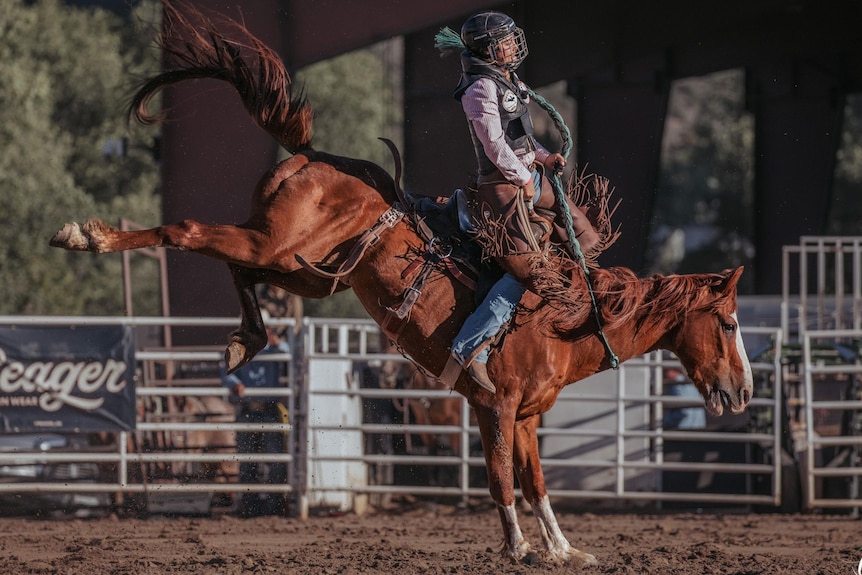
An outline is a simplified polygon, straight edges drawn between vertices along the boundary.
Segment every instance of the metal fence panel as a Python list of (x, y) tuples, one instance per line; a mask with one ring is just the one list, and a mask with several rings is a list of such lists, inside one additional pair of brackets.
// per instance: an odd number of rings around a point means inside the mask
[[(290, 424), (269, 424), (264, 428), (286, 433), (290, 437), (288, 454), (237, 454), (231, 445), (219, 452), (171, 448), (173, 434), (247, 430), (233, 421), (191, 421), (166, 408), (140, 415), (136, 432), (119, 435), (112, 448), (84, 453), (53, 453), (45, 451), (0, 452), (0, 466), (28, 461), (42, 464), (87, 461), (112, 468), (100, 481), (80, 482), (60, 481), (0, 483), (0, 493), (63, 492), (136, 494), (282, 492), (295, 501), (294, 511), (303, 515), (314, 505), (360, 508), (368, 497), (374, 503), (396, 495), (446, 497), (462, 501), (475, 497), (488, 497), (477, 427), (470, 421), (470, 409), (463, 397), (448, 390), (366, 387), (356, 379), (357, 369), (376, 369), (387, 361), (409, 365), (403, 357), (383, 351), (378, 327), (369, 320), (305, 319), (292, 349), (302, 352), (291, 357), (268, 356), (265, 360), (289, 362), (284, 388), (249, 392), (282, 395), (290, 405)], [(662, 423), (666, 410), (702, 405), (702, 401), (667, 396), (663, 388), (662, 370), (678, 365), (674, 358), (655, 353), (626, 362), (619, 370), (596, 376), (597, 387), (586, 381), (568, 387), (539, 430), (551, 496), (567, 500), (744, 504), (775, 506), (781, 503), (781, 372), (778, 356), (752, 365), (762, 382), (750, 410), (767, 416), (736, 421), (734, 429), (669, 430)], [(210, 374), (221, 358), (220, 349), (138, 349), (138, 400), (165, 406), (180, 398), (213, 396), (226, 397), (228, 391)], [(290, 470), (288, 483), (278, 486), (171, 477), (139, 476), (137, 469), (241, 462), (250, 460), (286, 462)], [(0, 325), (45, 325), (116, 324), (140, 326), (236, 326), (237, 318), (138, 318), (16, 317), (0, 317)], [(742, 478), (731, 493), (711, 491), (695, 482), (690, 489), (669, 489), (668, 480), (674, 473), (703, 478), (724, 474)], [(443, 401), (456, 414), (446, 424), (435, 423), (402, 414), (412, 406), (424, 406)], [(709, 444), (717, 451), (729, 450), (732, 456), (694, 462), (686, 461), (683, 446)], [(401, 418), (374, 422), (369, 412), (380, 405), (401, 406)], [(742, 328), (746, 337), (768, 338), (781, 347), (781, 330), (770, 328)], [(339, 438), (323, 449), (321, 437)], [(149, 450), (139, 448), (145, 438), (153, 439)], [(292, 325), (292, 320), (272, 320), (272, 325)], [(669, 458), (669, 445), (680, 451)], [(318, 411), (339, 417), (317, 417)]]
[(805, 509), (828, 508), (858, 509), (861, 505), (860, 479), (862, 464), (862, 343), (862, 237), (824, 236), (802, 236), (797, 246), (785, 246), (783, 252), (782, 325), (789, 338), (785, 370), (791, 396), (788, 401), (791, 412), (800, 414), (792, 422), (801, 457)]

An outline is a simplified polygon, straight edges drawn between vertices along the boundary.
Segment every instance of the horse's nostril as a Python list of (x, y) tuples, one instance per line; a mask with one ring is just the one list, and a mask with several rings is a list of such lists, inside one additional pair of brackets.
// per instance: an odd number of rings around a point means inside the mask
[(742, 404), (748, 404), (751, 398), (751, 391), (748, 389), (742, 389), (740, 393)]

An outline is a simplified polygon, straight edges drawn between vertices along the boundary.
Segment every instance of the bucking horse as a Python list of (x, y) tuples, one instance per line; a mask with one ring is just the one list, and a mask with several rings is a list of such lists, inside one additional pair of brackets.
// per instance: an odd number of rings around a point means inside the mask
[[(350, 288), (393, 344), (429, 374), (440, 377), (449, 362), (451, 341), (475, 306), (474, 290), (406, 206), (399, 186), (401, 161), (396, 158), (396, 177), (374, 163), (327, 154), (311, 147), (313, 110), (304, 96), (292, 90), (291, 80), (279, 56), (239, 23), (226, 18), (208, 18), (188, 6), (180, 10), (166, 2), (164, 26), (160, 41), (170, 64), (139, 87), (129, 113), (144, 124), (163, 119), (147, 110), (151, 98), (166, 86), (198, 78), (215, 78), (233, 85), (252, 119), (292, 155), (263, 175), (252, 192), (250, 217), (240, 225), (206, 225), (190, 219), (141, 231), (121, 231), (98, 219), (66, 224), (49, 242), (64, 249), (103, 253), (157, 246), (192, 251), (227, 262), (241, 305), (241, 324), (229, 337), (225, 357), (231, 371), (248, 362), (264, 347), (266, 337), (254, 287), (267, 283), (303, 297), (320, 298)], [(528, 290), (502, 340), (493, 347), (487, 366), (497, 394), (486, 392), (464, 372), (456, 373), (452, 388), (467, 398), (478, 420), (492, 496), (501, 518), (504, 554), (518, 561), (532, 551), (520, 528), (515, 505), (515, 477), (539, 524), (544, 556), (555, 562), (576, 561), (594, 565), (596, 558), (573, 547), (558, 527), (545, 487), (536, 434), (541, 414), (550, 409), (563, 387), (652, 350), (663, 349), (676, 354), (712, 414), (743, 412), (752, 395), (752, 372), (741, 340), (735, 290), (743, 268), (713, 273), (640, 277), (623, 267), (585, 269), (573, 264), (563, 285), (565, 303), (552, 303)]]

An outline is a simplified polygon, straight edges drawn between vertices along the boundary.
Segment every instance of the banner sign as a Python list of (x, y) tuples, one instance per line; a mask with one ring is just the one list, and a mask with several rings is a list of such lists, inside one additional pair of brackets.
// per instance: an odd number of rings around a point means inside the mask
[(0, 432), (62, 431), (67, 432), (126, 431), (134, 429), (136, 420), (134, 375), (135, 371), (134, 345), (132, 328), (128, 326), (13, 327), (2, 326), (0, 330)]

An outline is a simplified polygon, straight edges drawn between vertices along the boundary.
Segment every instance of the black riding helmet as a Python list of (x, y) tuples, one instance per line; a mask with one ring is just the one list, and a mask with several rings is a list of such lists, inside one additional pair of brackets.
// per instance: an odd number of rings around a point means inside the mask
[[(510, 71), (515, 70), (527, 56), (528, 52), (523, 30), (515, 25), (514, 20), (506, 14), (493, 11), (479, 12), (471, 17), (463, 24), (461, 31), (461, 39), (464, 44), (473, 55), (488, 61)], [(504, 53), (500, 47), (501, 42), (510, 37), (516, 49), (513, 53)]]

